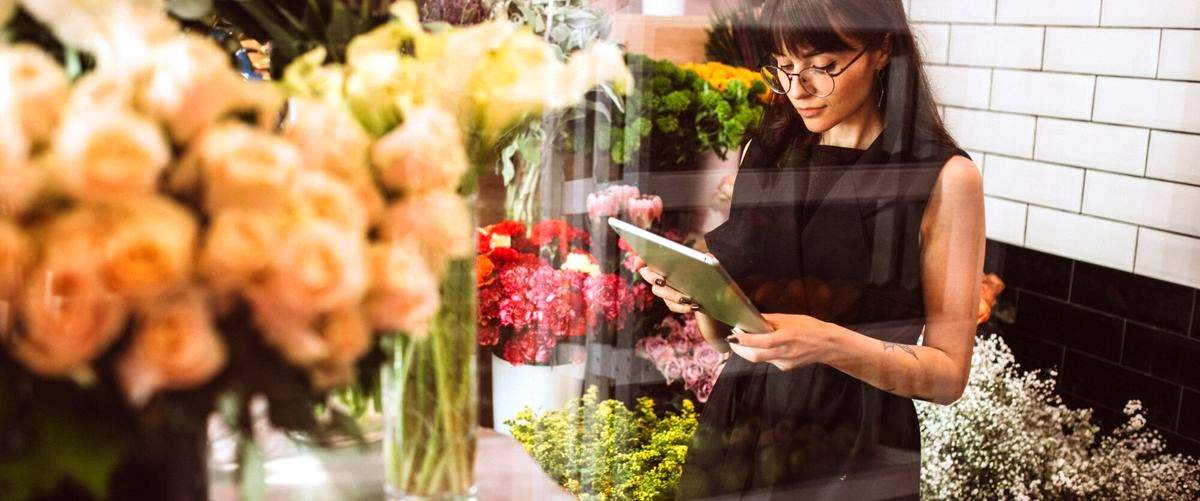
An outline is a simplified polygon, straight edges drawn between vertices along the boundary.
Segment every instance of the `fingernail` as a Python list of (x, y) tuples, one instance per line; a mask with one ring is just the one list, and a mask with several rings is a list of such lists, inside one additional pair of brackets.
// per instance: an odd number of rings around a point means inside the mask
[(680, 303), (685, 304), (692, 304), (694, 303), (693, 299), (687, 296), (684, 296), (679, 299)]
[(697, 311), (701, 309), (701, 306), (698, 304), (693, 304), (692, 303), (691, 308), (693, 311)]
[(666, 281), (662, 278), (658, 278), (654, 280), (655, 285), (660, 286), (664, 286)]
[(738, 344), (740, 343), (736, 337), (732, 336), (728, 336), (726, 339), (728, 343), (734, 344)]

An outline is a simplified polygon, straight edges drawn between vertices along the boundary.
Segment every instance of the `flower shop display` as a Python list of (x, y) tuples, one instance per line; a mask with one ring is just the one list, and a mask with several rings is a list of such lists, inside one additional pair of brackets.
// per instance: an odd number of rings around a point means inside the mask
[(761, 2), (751, 2), (724, 9), (717, 8), (711, 16), (705, 47), (705, 57), (709, 60), (740, 68), (758, 69), (765, 62), (761, 59), (771, 53), (770, 45), (762, 37), (764, 24), (761, 18)]
[[(270, 85), (244, 81), (214, 40), (181, 31), (156, 2), (20, 2), (21, 15), (42, 22), (69, 50), (87, 53), (88, 67), (63, 68), (50, 54), (28, 44), (0, 47), (0, 236), (0, 338), (4, 360), (0, 365), (0, 417), (14, 438), (3, 454), (4, 487), (17, 500), (65, 491), (76, 497), (205, 499), (205, 431), (209, 414), (220, 407), (243, 433), (249, 433), (247, 401), (258, 394), (269, 400), (271, 422), (282, 429), (312, 431), (318, 427), (311, 410), (332, 389), (353, 381), (381, 323), (367, 314), (368, 298), (391, 297), (373, 286), (387, 275), (367, 267), (368, 248), (388, 243), (372, 240), (367, 195), (377, 192), (366, 165), (367, 137), (355, 138), (353, 121), (336, 113), (311, 118), (293, 107), (281, 131), (276, 127), (285, 97)], [(339, 155), (303, 155), (336, 147)]]
[(476, 264), (479, 305), (478, 336), (480, 345), (492, 348), (493, 413), (496, 430), (507, 432), (504, 422), (522, 408), (555, 409), (581, 394), (584, 375), (584, 340), (587, 335), (611, 326), (634, 329), (636, 324), (645, 323), (655, 305), (647, 283), (634, 283), (628, 273), (603, 272), (599, 263), (587, 250), (590, 241), (588, 233), (561, 220), (544, 220), (527, 229), (521, 222), (505, 221), (479, 229)]
[(653, 334), (639, 339), (635, 347), (637, 356), (650, 360), (666, 379), (668, 385), (681, 380), (685, 389), (694, 393), (697, 401), (702, 403), (706, 402), (711, 392), (725, 357), (705, 340), (698, 327), (694, 314), (668, 314), (654, 329)]
[[(767, 88), (757, 80), (748, 85), (731, 72), (726, 75), (709, 72), (711, 82), (695, 72), (680, 67), (666, 60), (654, 60), (645, 56), (630, 54), (626, 60), (635, 76), (636, 86), (624, 101), (622, 113), (613, 113), (610, 121), (600, 121), (592, 131), (576, 138), (577, 149), (590, 149), (587, 145), (594, 144), (602, 150), (609, 150), (615, 163), (625, 166), (639, 161), (642, 168), (657, 172), (693, 169), (700, 155), (711, 152), (724, 159), (729, 151), (738, 151), (747, 132), (758, 123), (764, 109), (759, 97)], [(713, 65), (698, 66), (706, 73)]]
[(565, 407), (536, 413), (526, 408), (508, 422), (514, 436), (541, 466), (547, 474), (574, 495), (586, 500), (617, 500), (621, 499), (658, 500), (674, 499), (687, 450), (697, 426), (697, 416), (691, 401), (684, 398), (672, 411), (656, 413), (654, 402), (643, 396), (633, 411), (617, 400), (598, 401), (596, 387), (591, 387), (586, 394), (569, 402)]
[(370, 137), (377, 137), (369, 156), (378, 176), (396, 199), (380, 216), (385, 237), (416, 239), (421, 244), (375, 255), (374, 265), (392, 271), (386, 290), (404, 293), (368, 306), (367, 312), (380, 315), (400, 310), (409, 313), (390, 327), (406, 332), (392, 343), (383, 380), (383, 403), (387, 417), (384, 443), (388, 496), (455, 499), (474, 496), (473, 461), (476, 414), (475, 369), (477, 265), (473, 217), (467, 207), (473, 203), (480, 170), (498, 160), (497, 143), (531, 115), (572, 105), (600, 82), (612, 82), (618, 91), (626, 87), (630, 78), (617, 48), (599, 43), (561, 62), (546, 41), (506, 21), (428, 31), (420, 24), (415, 5), (402, 1), (392, 6), (393, 19), (349, 41), (344, 63), (327, 62), (327, 51), (320, 47), (298, 57), (284, 72), (283, 84), (292, 94), (334, 103), (350, 112)]
[(970, 498), (987, 499), (1196, 499), (1200, 494), (1200, 460), (1163, 452), (1165, 445), (1158, 433), (1148, 428), (1140, 403), (1132, 400), (1124, 409), (1128, 420), (1109, 434), (1101, 433), (1100, 427), (1092, 423), (1091, 409), (1068, 409), (1054, 392), (1054, 380), (1038, 372), (1021, 372), (1000, 336), (977, 338), (969, 383), (961, 399), (947, 407), (917, 401), (922, 433), (922, 497), (932, 499)]

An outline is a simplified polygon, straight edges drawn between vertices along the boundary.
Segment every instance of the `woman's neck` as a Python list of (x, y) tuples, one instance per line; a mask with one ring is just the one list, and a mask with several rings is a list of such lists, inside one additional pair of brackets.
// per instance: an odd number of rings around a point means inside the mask
[(832, 128), (822, 134), (818, 144), (832, 146), (860, 149), (867, 149), (875, 140), (883, 130), (883, 121), (878, 108), (869, 98), (860, 108)]

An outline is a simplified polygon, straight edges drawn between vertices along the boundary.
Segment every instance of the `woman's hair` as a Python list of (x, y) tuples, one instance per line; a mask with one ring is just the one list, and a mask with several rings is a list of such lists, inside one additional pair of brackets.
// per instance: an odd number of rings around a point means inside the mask
[[(890, 40), (889, 64), (882, 72), (884, 99), (881, 108), (885, 130), (897, 135), (904, 148), (911, 148), (915, 141), (928, 141), (951, 146), (956, 145), (942, 122), (923, 68), (922, 56), (906, 17), (901, 0), (767, 0), (763, 5), (761, 25), (757, 35), (762, 37), (762, 46), (771, 47), (775, 54), (801, 54), (808, 50), (835, 52), (859, 49), (880, 49)], [(775, 94), (767, 107), (755, 137), (758, 159), (774, 161), (797, 139), (806, 147), (816, 143), (818, 137), (807, 129), (786, 96)], [(764, 64), (771, 54), (763, 54)]]

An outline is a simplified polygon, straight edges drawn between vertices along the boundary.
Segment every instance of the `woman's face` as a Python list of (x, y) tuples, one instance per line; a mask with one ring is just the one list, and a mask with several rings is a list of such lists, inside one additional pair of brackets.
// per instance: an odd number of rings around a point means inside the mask
[(848, 68), (846, 67), (862, 49), (856, 48), (840, 52), (824, 52), (808, 51), (802, 54), (793, 54), (789, 51), (774, 56), (776, 66), (788, 73), (796, 74), (810, 67), (823, 69), (834, 75), (834, 90), (830, 95), (823, 97), (813, 96), (800, 85), (798, 77), (792, 77), (786, 96), (803, 120), (808, 130), (814, 133), (824, 133), (858, 111), (864, 106), (876, 106), (874, 88), (877, 71), (886, 61), (879, 50), (868, 50)]

